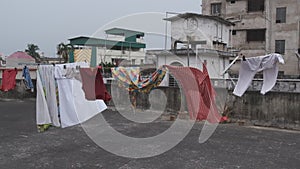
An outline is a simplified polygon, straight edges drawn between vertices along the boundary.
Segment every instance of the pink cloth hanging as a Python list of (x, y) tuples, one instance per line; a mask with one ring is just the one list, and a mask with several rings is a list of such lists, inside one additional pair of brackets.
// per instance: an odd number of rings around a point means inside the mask
[(112, 98), (110, 94), (108, 93), (105, 85), (103, 79), (101, 72), (101, 68), (80, 68), (80, 72), (83, 86), (82, 87), (85, 93), (85, 96), (87, 100), (93, 100), (100, 99), (106, 101), (110, 101)]
[(211, 123), (216, 123), (221, 122), (225, 120), (219, 113), (215, 101), (216, 93), (213, 88), (211, 84), (209, 76), (205, 65), (203, 65), (203, 72), (195, 68), (189, 67), (184, 67), (166, 66), (170, 72), (180, 84), (183, 90), (185, 95), (189, 113), (191, 119), (202, 120), (207, 120)]

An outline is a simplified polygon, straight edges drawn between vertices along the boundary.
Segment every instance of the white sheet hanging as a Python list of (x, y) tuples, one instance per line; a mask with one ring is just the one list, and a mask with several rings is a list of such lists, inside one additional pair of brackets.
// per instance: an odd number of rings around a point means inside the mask
[(84, 62), (77, 62), (79, 63), (61, 64), (55, 66), (55, 76), (57, 80), (59, 92), (60, 111), (62, 128), (75, 125), (83, 122), (91, 118), (106, 109), (107, 107), (103, 100), (89, 101), (85, 99), (84, 91), (82, 89), (82, 84), (79, 80), (75, 79), (76, 75), (76, 72), (70, 72), (70, 70), (77, 71), (76, 66), (84, 67), (88, 67), (88, 64)]
[(39, 76), (39, 71), (37, 71), (37, 75), (36, 88), (37, 92), (36, 101), (36, 121), (38, 125), (49, 124), (51, 124), (52, 123), (49, 112), (48, 107), (45, 96), (43, 89), (43, 88), (40, 75)]
[(237, 84), (233, 92), (236, 96), (240, 96), (241, 97), (250, 85), (256, 73), (260, 71), (263, 71), (263, 85), (261, 90), (261, 94), (265, 94), (266, 93), (272, 89), (276, 83), (278, 73), (278, 69), (277, 62), (284, 64), (284, 60), (282, 56), (282, 55), (274, 53), (272, 54), (268, 54), (268, 55), (249, 58), (246, 58), (246, 61), (241, 61), (241, 66), (239, 72), (239, 76)]
[(54, 67), (49, 65), (42, 65), (38, 67), (37, 74), (37, 99), (36, 106), (37, 123), (38, 125), (47, 124), (51, 124), (57, 127), (60, 127), (60, 124), (58, 114), (58, 109), (56, 93), (56, 88), (54, 74)]

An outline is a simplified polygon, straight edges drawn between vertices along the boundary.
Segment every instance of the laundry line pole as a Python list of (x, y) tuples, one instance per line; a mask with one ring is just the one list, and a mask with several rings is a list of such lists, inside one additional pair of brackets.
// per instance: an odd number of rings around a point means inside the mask
[(196, 67), (199, 68), (198, 61), (198, 49), (196, 44), (196, 57), (195, 55), (196, 63)]
[(187, 64), (188, 68), (190, 65), (189, 61), (190, 63), (190, 55), (189, 50), (190, 52), (189, 48), (190, 44), (189, 38), (190, 39), (188, 35), (187, 38)]

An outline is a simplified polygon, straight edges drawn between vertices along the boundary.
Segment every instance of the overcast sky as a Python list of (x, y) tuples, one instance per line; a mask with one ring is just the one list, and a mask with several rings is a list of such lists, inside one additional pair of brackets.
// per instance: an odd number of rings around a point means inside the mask
[(94, 35), (99, 37), (104, 29), (116, 26), (120, 27), (136, 29), (148, 32), (157, 32), (159, 30), (164, 30), (165, 25), (162, 19), (166, 12), (180, 12), (178, 13), (189, 12), (200, 13), (201, 0), (109, 0), (107, 1), (101, 0), (16, 0), (0, 0), (0, 52), (7, 56), (16, 51), (24, 51), (28, 43), (33, 43), (39, 46), (41, 51), (45, 52), (45, 56), (53, 56), (56, 52), (56, 45), (62, 42), (67, 43), (69, 38), (84, 35), (90, 36)]

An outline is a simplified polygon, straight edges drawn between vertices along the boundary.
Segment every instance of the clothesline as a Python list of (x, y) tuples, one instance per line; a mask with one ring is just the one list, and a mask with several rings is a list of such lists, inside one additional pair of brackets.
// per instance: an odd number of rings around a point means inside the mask
[[(13, 69), (20, 71), (21, 71), (24, 69), (22, 68), (7, 67), (0, 67), (0, 70), (4, 70)], [(36, 68), (29, 68), (29, 70), (30, 70), (34, 71), (38, 69)]]

